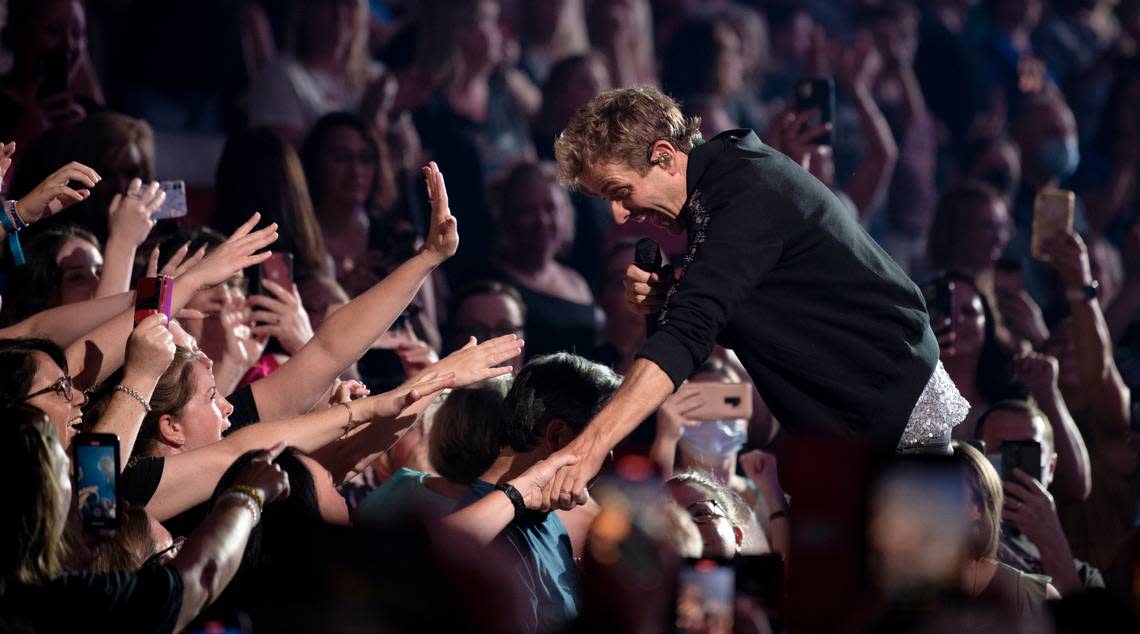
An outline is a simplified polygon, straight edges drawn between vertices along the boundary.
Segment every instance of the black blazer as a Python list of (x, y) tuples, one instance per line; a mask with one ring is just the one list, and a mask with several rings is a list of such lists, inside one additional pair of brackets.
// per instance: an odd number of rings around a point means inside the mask
[(694, 148), (687, 159), (687, 202), (679, 219), (688, 232), (689, 249), (683, 261), (683, 274), (661, 310), (657, 329), (638, 356), (654, 361), (679, 386), (708, 356), (715, 342), (735, 351), (774, 415), (789, 432), (813, 431), (844, 436), (860, 435), (884, 450), (893, 449), (938, 360), (939, 348), (929, 325), (923, 296), (896, 263), (873, 241), (828, 188), (788, 158), (762, 143), (752, 130), (730, 130)]

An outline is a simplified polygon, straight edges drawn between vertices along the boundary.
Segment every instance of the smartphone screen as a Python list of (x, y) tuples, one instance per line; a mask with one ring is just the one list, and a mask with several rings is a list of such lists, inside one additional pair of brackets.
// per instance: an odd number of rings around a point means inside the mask
[(1031, 245), (1032, 256), (1036, 259), (1049, 262), (1050, 256), (1042, 250), (1041, 245), (1050, 238), (1059, 233), (1064, 233), (1072, 229), (1075, 210), (1075, 196), (1072, 191), (1060, 189), (1042, 189), (1035, 198)]
[(188, 215), (188, 209), (185, 183), (181, 179), (171, 181), (159, 181), (159, 188), (167, 195), (162, 206), (151, 215), (153, 220), (162, 220), (180, 218)]
[(171, 308), (173, 285), (173, 278), (166, 276), (148, 277), (139, 280), (136, 290), (134, 321), (135, 325), (151, 315), (158, 313), (164, 314), (169, 319), (171, 312)]
[(1019, 469), (1036, 480), (1041, 481), (1042, 475), (1041, 444), (1036, 441), (1026, 440), (1022, 441), (1005, 441), (1001, 443), (1002, 465), (1002, 481), (1014, 481), (1013, 468)]
[[(803, 112), (818, 108), (819, 116), (810, 118), (805, 124), (806, 128), (813, 128), (823, 124), (832, 122), (835, 110), (835, 89), (833, 80), (825, 78), (818, 78), (814, 79), (803, 79), (798, 82), (796, 89), (796, 112)], [(815, 145), (832, 145), (832, 136), (831, 131), (823, 133), (814, 140)]]
[(120, 469), (119, 445), (117, 436), (109, 434), (79, 433), (73, 441), (76, 473), (76, 485), (80, 512), (85, 529), (113, 528), (119, 525), (117, 492), (118, 476)]
[(733, 620), (735, 589), (735, 570), (731, 562), (711, 559), (686, 559), (679, 570), (674, 628), (676, 633), (718, 633), (731, 634), (733, 630)]

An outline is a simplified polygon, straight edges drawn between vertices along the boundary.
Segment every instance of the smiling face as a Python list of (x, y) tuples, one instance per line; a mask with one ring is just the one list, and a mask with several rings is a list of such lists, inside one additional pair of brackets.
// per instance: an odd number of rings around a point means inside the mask
[[(66, 396), (63, 389), (51, 390), (27, 400), (28, 404), (37, 407), (45, 413), (53, 426), (57, 437), (65, 450), (70, 446), (71, 440), (77, 432), (76, 427), (82, 423), (82, 408), (85, 398), (80, 390), (72, 388), (70, 401)], [(28, 393), (32, 394), (48, 388), (68, 378), (63, 370), (46, 354), (36, 351), (32, 353), (36, 361), (36, 374)]]
[[(683, 228), (677, 220), (683, 209), (687, 198), (685, 171), (687, 156), (672, 149), (667, 142), (658, 142), (655, 146), (653, 155), (655, 162), (664, 156), (664, 161), (650, 167), (649, 171), (644, 175), (625, 165), (610, 163), (592, 170), (583, 175), (582, 183), (592, 193), (609, 200), (614, 219), (617, 224), (623, 224), (631, 219), (640, 223), (647, 219), (675, 234), (683, 233)], [(657, 152), (659, 146), (667, 146), (670, 152)]]

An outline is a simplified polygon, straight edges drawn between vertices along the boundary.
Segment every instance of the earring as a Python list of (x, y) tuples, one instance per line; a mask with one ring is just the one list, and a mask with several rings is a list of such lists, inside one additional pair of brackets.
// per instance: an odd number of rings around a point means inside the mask
[(186, 440), (182, 437), (180, 437), (175, 440), (175, 444), (180, 447), (184, 445)]

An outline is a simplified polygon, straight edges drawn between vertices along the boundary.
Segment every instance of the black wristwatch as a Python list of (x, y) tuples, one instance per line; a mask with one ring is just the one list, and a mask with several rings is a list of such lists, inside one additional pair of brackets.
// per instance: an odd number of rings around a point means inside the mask
[(1098, 297), (1099, 293), (1099, 283), (1094, 279), (1079, 289), (1071, 289), (1066, 292), (1066, 299), (1070, 302), (1082, 302), (1087, 303)]
[(495, 489), (503, 492), (508, 497), (514, 508), (514, 519), (517, 520), (523, 517), (528, 509), (527, 509), (522, 495), (515, 487), (508, 483), (501, 483), (496, 485)]

